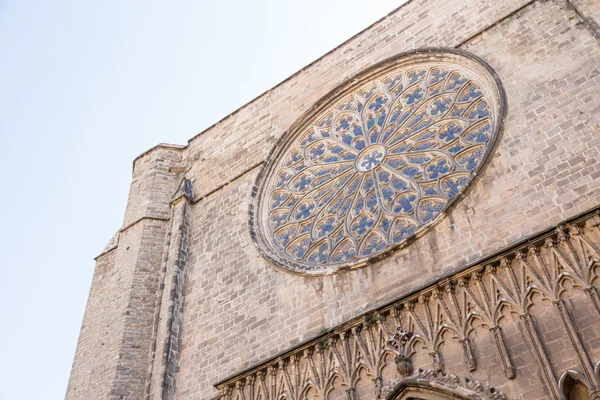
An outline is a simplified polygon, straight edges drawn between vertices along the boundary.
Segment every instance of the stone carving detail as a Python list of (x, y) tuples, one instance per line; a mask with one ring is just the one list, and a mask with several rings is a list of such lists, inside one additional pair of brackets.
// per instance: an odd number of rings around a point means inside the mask
[[(589, 345), (578, 332), (574, 315), (577, 305), (584, 301), (592, 314), (584, 314), (586, 319), (595, 318), (595, 325), (589, 329), (600, 329), (600, 313), (597, 306), (600, 277), (600, 217), (597, 212), (578, 219), (549, 233), (528, 240), (527, 244), (504, 252), (481, 264), (476, 264), (416, 293), (379, 309), (365, 317), (350, 321), (273, 360), (217, 384), (224, 397), (234, 399), (305, 400), (308, 392), (322, 400), (344, 397), (363, 400), (367, 389), (369, 398), (384, 398), (397, 384), (415, 379), (425, 379), (477, 393), (484, 393), (483, 399), (504, 399), (504, 395), (491, 393), (479, 382), (466, 376), (471, 373), (478, 374), (479, 363), (486, 363), (485, 368), (498, 368), (491, 384), (500, 385), (503, 379), (520, 379), (508, 349), (528, 347), (532, 362), (538, 366), (537, 376), (547, 389), (549, 399), (560, 400), (561, 392), (558, 378), (565, 372), (552, 363), (547, 340), (539, 326), (552, 313), (554, 319), (550, 322), (559, 329), (554, 334), (562, 338), (561, 347), (567, 347), (573, 357), (568, 368), (593, 393), (600, 391), (600, 360), (591, 360), (585, 349)], [(539, 299), (544, 299), (545, 313), (538, 313)], [(452, 361), (451, 372), (444, 364), (444, 358)], [(506, 344), (507, 337), (522, 342)], [(256, 384), (250, 384), (247, 377), (256, 377)], [(462, 366), (457, 367), (456, 360), (462, 360)], [(235, 386), (242, 379), (246, 385)], [(486, 348), (477, 347), (486, 342)], [(489, 365), (491, 359), (498, 361)]]
[(396, 332), (392, 335), (388, 341), (389, 345), (395, 350), (397, 354), (394, 359), (397, 367), (398, 373), (403, 377), (411, 375), (413, 371), (412, 361), (409, 355), (406, 354), (406, 345), (412, 336), (413, 334), (401, 328), (397, 328)]
[(497, 139), (503, 115), (503, 93), (490, 68), (474, 57), (454, 51), (444, 51), (412, 53), (386, 62), (360, 75), (350, 84), (342, 86), (294, 126), (276, 147), (258, 179), (250, 212), (251, 232), (259, 249), (277, 264), (302, 273), (327, 273), (339, 268), (355, 266), (400, 247), (432, 225), (458, 198), (481, 168)]
[(450, 395), (457, 392), (470, 398), (478, 399), (501, 400), (506, 400), (505, 394), (497, 390), (493, 387), (487, 387), (479, 381), (467, 377), (461, 378), (454, 374), (441, 373), (431, 370), (418, 369), (410, 379), (396, 380), (391, 382), (390, 386), (384, 388), (381, 392), (378, 398), (393, 400), (399, 396), (403, 386), (408, 387), (414, 386), (421, 387), (431, 387), (436, 389), (436, 391)]

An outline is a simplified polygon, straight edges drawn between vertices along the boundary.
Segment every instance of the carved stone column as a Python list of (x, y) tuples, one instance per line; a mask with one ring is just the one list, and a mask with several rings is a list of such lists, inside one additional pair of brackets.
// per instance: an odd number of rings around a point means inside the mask
[(503, 371), (508, 379), (514, 379), (516, 375), (516, 370), (513, 366), (509, 357), (504, 340), (502, 334), (502, 330), (500, 326), (495, 326), (489, 329), (492, 334), (493, 334), (494, 338), (502, 364)]

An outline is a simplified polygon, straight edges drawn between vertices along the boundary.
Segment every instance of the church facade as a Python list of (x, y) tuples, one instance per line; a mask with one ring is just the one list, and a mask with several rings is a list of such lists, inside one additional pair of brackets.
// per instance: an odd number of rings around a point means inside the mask
[(251, 400), (478, 399), (483, 400), (600, 399), (600, 3), (596, 0), (412, 0), (181, 146), (161, 144), (136, 157), (124, 224), (98, 257), (66, 396), (70, 399), (197, 399)]

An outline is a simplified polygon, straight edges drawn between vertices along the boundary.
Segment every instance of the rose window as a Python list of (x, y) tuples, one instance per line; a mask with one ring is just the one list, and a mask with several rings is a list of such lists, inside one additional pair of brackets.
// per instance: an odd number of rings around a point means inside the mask
[(503, 92), (491, 68), (478, 59), (463, 52), (429, 50), (405, 54), (371, 68), (325, 98), (285, 134), (273, 151), (257, 181), (250, 213), (250, 225), (253, 238), (263, 254), (280, 266), (302, 273), (329, 273), (341, 268), (356, 267), (405, 245), (432, 226), (461, 195), (481, 168), (497, 138), (504, 106)]

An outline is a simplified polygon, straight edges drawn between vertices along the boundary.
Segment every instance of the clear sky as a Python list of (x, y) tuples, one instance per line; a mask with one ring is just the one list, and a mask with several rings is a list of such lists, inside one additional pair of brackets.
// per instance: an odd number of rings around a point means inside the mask
[(132, 160), (140, 153), (161, 142), (187, 144), (187, 140), (273, 86), (399, 6), (404, 0), (211, 1), (57, 0), (50, 1), (0, 0), (0, 159), (2, 228), (0, 232), (1, 273), (0, 318), (0, 399), (63, 399), (94, 268), (94, 259), (121, 225), (131, 177)]

